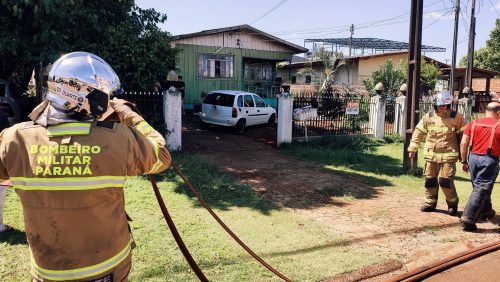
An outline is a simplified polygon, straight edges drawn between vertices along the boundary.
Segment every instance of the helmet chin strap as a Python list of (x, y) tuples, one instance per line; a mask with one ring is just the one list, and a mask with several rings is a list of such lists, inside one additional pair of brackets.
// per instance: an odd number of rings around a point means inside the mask
[(80, 111), (76, 111), (76, 109), (79, 107), (74, 107), (70, 109), (65, 111), (70, 118), (78, 120), (82, 120), (87, 119), (90, 117), (86, 110), (82, 109)]

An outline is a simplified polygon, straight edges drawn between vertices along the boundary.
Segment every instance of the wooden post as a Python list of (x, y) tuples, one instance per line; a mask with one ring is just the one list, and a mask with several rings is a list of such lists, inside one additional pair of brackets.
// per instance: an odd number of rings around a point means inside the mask
[(410, 30), (409, 34), (410, 40), (409, 46), (408, 69), (408, 79), (407, 83), (408, 87), (407, 98), (405, 109), (406, 113), (405, 118), (406, 135), (403, 153), (403, 169), (414, 171), (417, 169), (417, 155), (412, 159), (409, 158), (407, 149), (409, 145), (413, 131), (418, 120), (419, 116), (420, 81), (421, 48), (422, 28), (423, 6), (423, 0), (411, 0), (411, 11)]

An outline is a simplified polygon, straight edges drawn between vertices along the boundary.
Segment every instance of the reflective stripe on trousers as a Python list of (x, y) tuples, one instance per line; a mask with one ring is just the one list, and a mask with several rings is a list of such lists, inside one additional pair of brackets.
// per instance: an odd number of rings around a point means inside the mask
[(424, 152), (424, 157), (457, 157), (458, 159), (460, 153), (456, 152), (440, 153), (434, 152)]

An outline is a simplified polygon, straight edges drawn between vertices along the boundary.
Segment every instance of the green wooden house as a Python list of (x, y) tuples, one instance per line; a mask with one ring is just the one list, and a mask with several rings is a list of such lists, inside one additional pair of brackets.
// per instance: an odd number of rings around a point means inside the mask
[(173, 36), (171, 42), (172, 46), (180, 50), (178, 61), (179, 74), (186, 85), (184, 102), (186, 109), (192, 109), (194, 105), (201, 104), (204, 94), (210, 91), (223, 89), (228, 90), (238, 90), (252, 92), (268, 98), (273, 97), (280, 87), (282, 78), (277, 76), (276, 67), (277, 63), (285, 61), (290, 62), (294, 54), (308, 52), (306, 48), (293, 44), (247, 25), (229, 27), (209, 30), (188, 34)]

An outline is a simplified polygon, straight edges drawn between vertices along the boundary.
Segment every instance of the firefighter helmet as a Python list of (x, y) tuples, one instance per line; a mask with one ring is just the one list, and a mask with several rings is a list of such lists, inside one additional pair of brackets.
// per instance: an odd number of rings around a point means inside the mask
[(384, 85), (380, 82), (378, 82), (375, 86), (375, 91), (383, 91), (385, 90)]
[(440, 106), (451, 105), (453, 101), (453, 97), (450, 93), (449, 91), (444, 91), (437, 93), (433, 98), (433, 105), (436, 107)]
[(101, 58), (97, 55), (85, 52), (74, 52), (64, 55), (56, 61), (49, 72), (48, 83), (48, 93), (46, 99), (50, 101), (52, 105), (67, 112), (71, 116), (78, 118), (83, 118), (89, 115), (98, 117), (106, 111), (110, 95), (118, 94), (122, 91), (118, 77), (112, 68)]

